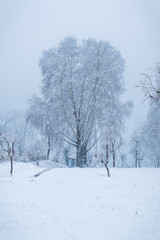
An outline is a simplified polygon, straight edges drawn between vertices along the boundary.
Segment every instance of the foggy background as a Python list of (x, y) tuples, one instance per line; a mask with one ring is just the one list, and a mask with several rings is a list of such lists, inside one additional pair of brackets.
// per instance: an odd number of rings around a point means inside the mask
[(140, 73), (147, 72), (148, 67), (153, 67), (155, 63), (160, 62), (160, 34), (159, 30), (160, 16), (160, 1), (158, 0), (99, 0), (23, 0), (0, 0), (0, 95), (0, 110), (5, 111), (13, 109), (27, 109), (27, 99), (34, 93), (39, 93), (39, 89), (41, 77), (40, 69), (38, 65), (42, 51), (55, 46), (65, 37), (70, 35), (75, 37), (80, 41), (84, 38), (90, 37), (95, 39), (108, 41), (119, 50), (126, 63), (126, 67), (124, 76), (126, 89), (123, 99), (133, 101), (134, 107), (131, 117), (126, 121), (126, 135), (128, 138), (138, 123), (145, 118), (147, 110), (147, 103), (142, 104), (143, 97), (143, 93), (135, 87), (141, 78)]

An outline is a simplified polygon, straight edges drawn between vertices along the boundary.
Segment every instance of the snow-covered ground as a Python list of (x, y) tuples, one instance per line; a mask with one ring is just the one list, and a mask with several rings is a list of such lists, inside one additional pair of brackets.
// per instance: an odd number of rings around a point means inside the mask
[(14, 176), (9, 178), (9, 163), (0, 164), (0, 240), (83, 240), (160, 240), (160, 169), (111, 169), (111, 178), (107, 177), (105, 169), (78, 169), (58, 168), (47, 171), (43, 173), (38, 177), (33, 177), (37, 173), (43, 171), (43, 169), (28, 163), (15, 163), (14, 168)]

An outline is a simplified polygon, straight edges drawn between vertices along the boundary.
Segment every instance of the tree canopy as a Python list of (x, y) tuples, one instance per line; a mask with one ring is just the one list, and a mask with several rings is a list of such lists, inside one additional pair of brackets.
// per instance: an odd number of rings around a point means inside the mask
[[(27, 118), (31, 125), (41, 130), (41, 132), (47, 135), (48, 131), (59, 139), (64, 141), (76, 148), (76, 152), (77, 166), (81, 166), (87, 162), (87, 152), (93, 147), (95, 143), (105, 131), (105, 129), (111, 129), (105, 134), (111, 134), (112, 131), (116, 135), (120, 134), (121, 129), (124, 125), (124, 121), (130, 110), (130, 105), (121, 103), (121, 95), (124, 91), (124, 83), (123, 79), (124, 65), (124, 61), (119, 52), (106, 41), (97, 41), (93, 39), (84, 40), (79, 44), (75, 38), (71, 37), (66, 37), (57, 47), (44, 51), (39, 63), (41, 70), (42, 76), (41, 93), (40, 97), (35, 96), (30, 99), (30, 105)], [(97, 136), (95, 139), (95, 131)]]

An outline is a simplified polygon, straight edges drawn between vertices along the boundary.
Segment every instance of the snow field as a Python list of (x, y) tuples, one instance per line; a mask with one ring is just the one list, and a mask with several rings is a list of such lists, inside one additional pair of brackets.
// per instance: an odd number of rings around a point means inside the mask
[(35, 178), (35, 174), (42, 171), (43, 169), (28, 163), (16, 163), (14, 167), (15, 175), (11, 178), (8, 173), (9, 167), (8, 163), (0, 164), (0, 240), (91, 240), (160, 240), (160, 234), (160, 169), (110, 169), (112, 178), (108, 178), (105, 169), (91, 169), (87, 168), (83, 169), (73, 168), (74, 169), (63, 168), (59, 168), (48, 171)]

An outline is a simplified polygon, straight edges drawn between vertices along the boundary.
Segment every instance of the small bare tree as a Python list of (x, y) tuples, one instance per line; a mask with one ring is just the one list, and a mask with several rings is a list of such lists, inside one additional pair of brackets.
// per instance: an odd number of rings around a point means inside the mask
[(0, 144), (1, 146), (3, 151), (7, 152), (8, 156), (9, 157), (11, 166), (10, 171), (11, 177), (13, 174), (13, 158), (15, 153), (15, 149), (14, 148), (16, 140), (14, 139), (13, 141), (9, 142), (9, 140), (5, 137), (3, 137), (1, 141), (0, 139)]
[(108, 143), (106, 146), (106, 161), (103, 160), (102, 155), (101, 157), (101, 161), (104, 165), (107, 171), (108, 177), (110, 177), (110, 174), (108, 166), (109, 159), (108, 154)]

